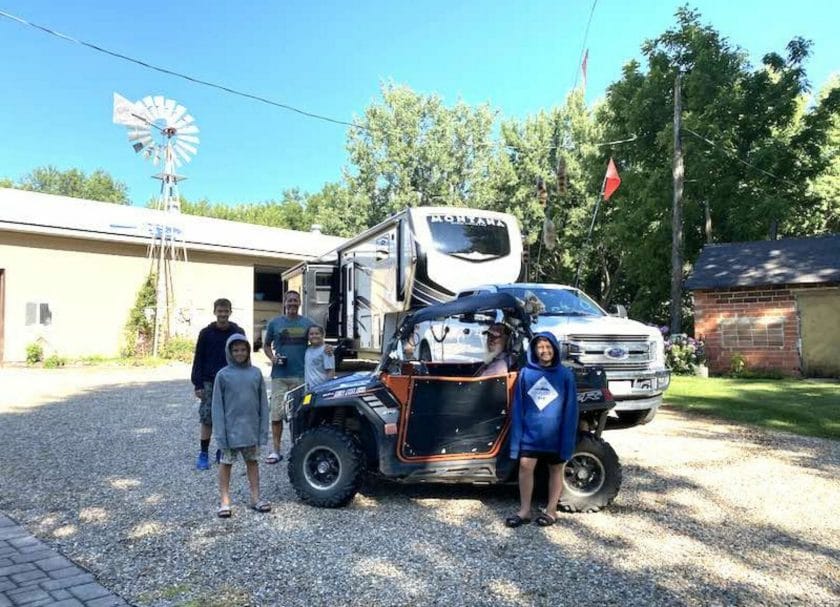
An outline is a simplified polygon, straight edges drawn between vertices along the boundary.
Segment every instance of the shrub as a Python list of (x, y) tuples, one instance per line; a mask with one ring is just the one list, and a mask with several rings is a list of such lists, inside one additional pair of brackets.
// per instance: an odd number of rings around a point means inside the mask
[(706, 363), (705, 348), (705, 343), (701, 340), (697, 340), (684, 334), (675, 334), (665, 341), (665, 358), (666, 365), (674, 374), (681, 375), (690, 375), (695, 374), (697, 367)]
[(43, 347), (40, 343), (36, 342), (32, 342), (26, 346), (26, 364), (33, 365), (43, 361), (44, 356)]
[(189, 338), (181, 336), (176, 336), (170, 338), (164, 345), (160, 352), (160, 356), (165, 359), (176, 360), (189, 363), (193, 358), (195, 346), (195, 342)]
[(743, 379), (784, 379), (787, 375), (778, 369), (764, 368), (749, 368), (745, 357), (740, 352), (732, 355), (730, 362), (730, 369), (729, 376), (734, 378)]
[(129, 317), (125, 327), (123, 347), (121, 349), (121, 356), (126, 357), (145, 356), (149, 354), (153, 342), (154, 326), (154, 318), (146, 317), (146, 309), (155, 309), (156, 299), (155, 284), (156, 286), (156, 274), (150, 273), (144, 280), (136, 296), (135, 303), (129, 312)]
[(52, 354), (44, 360), (44, 368), (52, 369), (61, 367), (65, 366), (66, 362), (67, 362), (65, 358), (60, 356), (57, 354)]

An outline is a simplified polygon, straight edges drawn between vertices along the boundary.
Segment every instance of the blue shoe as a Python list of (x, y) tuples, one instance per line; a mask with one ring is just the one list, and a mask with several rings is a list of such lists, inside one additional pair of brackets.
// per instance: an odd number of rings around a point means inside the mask
[(221, 458), (221, 449), (217, 449), (216, 451), (215, 458), (215, 462), (218, 466), (220, 464)]
[(196, 470), (206, 470), (210, 469), (210, 465), (209, 461), (208, 452), (200, 452), (196, 461)]

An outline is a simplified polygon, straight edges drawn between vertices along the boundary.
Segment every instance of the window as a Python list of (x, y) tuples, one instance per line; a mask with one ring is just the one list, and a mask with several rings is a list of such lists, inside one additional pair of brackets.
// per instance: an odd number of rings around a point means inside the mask
[(315, 277), (316, 303), (321, 304), (326, 304), (330, 302), (332, 286), (332, 272), (316, 272)]
[(52, 314), (48, 303), (34, 302), (26, 302), (26, 317), (25, 322), (26, 326), (39, 325), (47, 326), (51, 324)]
[(723, 347), (728, 348), (759, 347), (784, 347), (784, 318), (778, 317), (742, 317), (727, 318), (720, 321), (720, 327)]
[(254, 298), (258, 301), (283, 302), (283, 297), (282, 281), (280, 273), (255, 270), (254, 275)]
[(434, 248), (442, 253), (471, 261), (485, 261), (509, 255), (511, 250), (507, 225), (501, 220), (452, 214), (454, 215), (432, 215), (426, 219), (431, 233)]

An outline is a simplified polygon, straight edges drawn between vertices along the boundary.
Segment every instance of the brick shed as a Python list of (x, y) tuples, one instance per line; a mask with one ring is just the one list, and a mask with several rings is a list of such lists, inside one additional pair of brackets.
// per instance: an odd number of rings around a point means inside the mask
[(729, 371), (733, 355), (743, 355), (750, 369), (774, 369), (789, 375), (840, 377), (840, 235), (819, 237), (705, 245), (686, 284), (694, 299), (695, 335), (706, 340), (710, 371), (718, 373)]

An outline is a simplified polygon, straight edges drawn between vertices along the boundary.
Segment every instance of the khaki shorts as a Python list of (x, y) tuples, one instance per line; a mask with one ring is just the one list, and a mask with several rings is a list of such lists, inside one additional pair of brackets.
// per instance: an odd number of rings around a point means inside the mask
[(304, 383), (304, 379), (295, 377), (285, 377), (283, 378), (272, 378), (271, 383), (270, 418), (272, 422), (282, 421), (284, 414), (284, 398), (287, 392), (295, 388)]
[(231, 465), (236, 461), (238, 453), (242, 458), (245, 462), (253, 461), (258, 461), (259, 457), (259, 446), (250, 446), (248, 447), (229, 449), (221, 449), (221, 456), (220, 463)]

